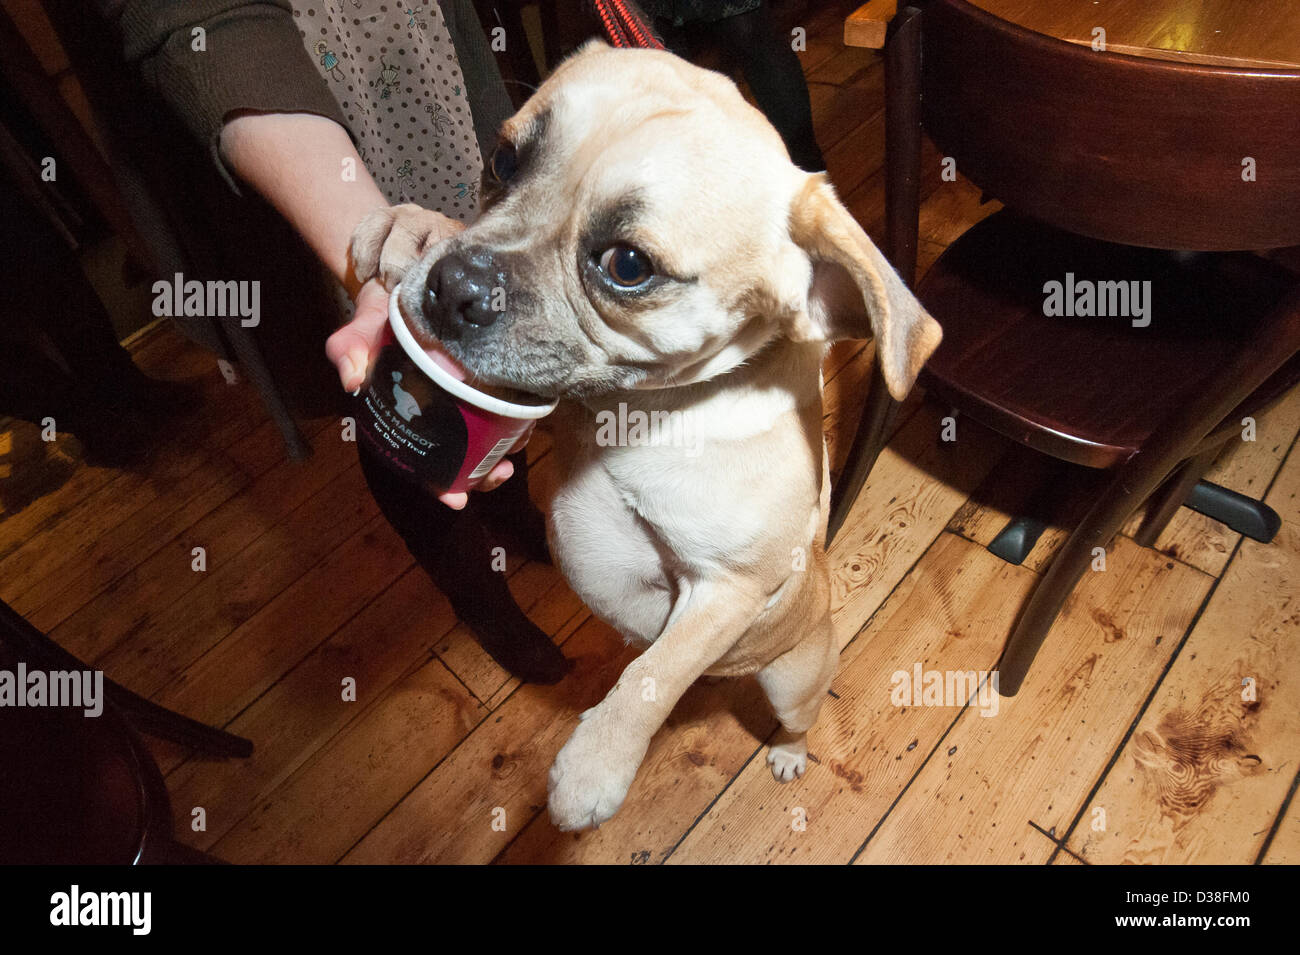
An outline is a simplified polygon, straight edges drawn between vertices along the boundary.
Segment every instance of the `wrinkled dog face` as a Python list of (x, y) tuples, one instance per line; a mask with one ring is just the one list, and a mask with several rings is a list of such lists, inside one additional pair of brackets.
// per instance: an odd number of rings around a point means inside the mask
[(778, 315), (804, 306), (811, 266), (789, 239), (789, 205), (807, 176), (791, 164), (778, 134), (726, 78), (662, 52), (614, 49), (590, 42), (556, 72), (503, 128), (501, 145), (484, 175), (483, 214), (469, 229), (432, 249), (403, 279), (402, 310), (417, 337), (434, 337), (480, 380), (546, 395), (586, 396), (626, 389), (660, 387), (708, 379), (741, 363), (779, 333)]

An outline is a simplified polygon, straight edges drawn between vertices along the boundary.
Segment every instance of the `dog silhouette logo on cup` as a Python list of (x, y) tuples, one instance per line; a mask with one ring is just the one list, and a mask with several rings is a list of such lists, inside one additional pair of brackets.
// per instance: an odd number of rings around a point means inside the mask
[(358, 433), (392, 469), (412, 479), (445, 491), (460, 492), (475, 487), (535, 421), (555, 410), (556, 402), (516, 393), (509, 399), (476, 388), (434, 358), (414, 340), (397, 303), (400, 286), (390, 294), (387, 340), (359, 397)]
[(393, 396), (396, 403), (395, 407), (399, 415), (408, 423), (414, 415), (418, 415), (422, 413), (418, 402), (407, 392), (400, 387), (402, 373), (398, 371), (392, 371), (392, 379), (398, 383), (393, 386)]

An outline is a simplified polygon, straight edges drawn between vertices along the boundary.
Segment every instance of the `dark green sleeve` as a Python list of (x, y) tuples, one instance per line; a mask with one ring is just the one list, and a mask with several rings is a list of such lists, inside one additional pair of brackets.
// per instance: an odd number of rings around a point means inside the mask
[(515, 111), (484, 31), (471, 0), (439, 0), (445, 22), (456, 50), (458, 64), (465, 81), (465, 90), (474, 122), (475, 131), (485, 165), (495, 148), (501, 126)]
[[(241, 110), (264, 112), (302, 112), (320, 115), (348, 128), (339, 106), (305, 48), (287, 0), (125, 0), (119, 21), (126, 60), (137, 66), (144, 81), (161, 95), (201, 143), (207, 143), (216, 165), (228, 182), (239, 191), (219, 155), (218, 142), (222, 127), (231, 113)], [(195, 31), (202, 28), (202, 50)]]

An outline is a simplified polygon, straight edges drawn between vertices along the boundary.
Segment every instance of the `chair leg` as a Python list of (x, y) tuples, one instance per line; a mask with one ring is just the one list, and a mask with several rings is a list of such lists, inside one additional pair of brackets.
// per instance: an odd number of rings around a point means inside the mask
[(1017, 513), (987, 547), (989, 551), (1009, 563), (1021, 565), (1027, 558), (1042, 535), (1061, 509), (1071, 485), (1067, 478), (1068, 466), (1063, 462), (1053, 460), (1045, 477), (1025, 504), (1022, 512)]
[(1154, 433), (1146, 446), (1117, 469), (1102, 494), (1061, 549), (1021, 615), (1001, 660), (998, 690), (1004, 695), (1013, 696), (1019, 689), (1030, 664), (1064, 602), (1092, 560), (1092, 548), (1107, 544), (1133, 510), (1194, 454), (1199, 444), (1243, 401), (1300, 351), (1300, 286), (1294, 290), (1258, 325), (1250, 339), (1207, 383)]
[(286, 403), (283, 394), (265, 362), (260, 348), (248, 331), (235, 324), (228, 335), (231, 346), (244, 370), (260, 393), (263, 403), (279, 429), (290, 459), (300, 462), (311, 457), (311, 447), (304, 437)]
[[(196, 721), (160, 706), (134, 693), (111, 680), (104, 679), (105, 695), (136, 728), (153, 736), (191, 748), (205, 755), (247, 757), (254, 751), (251, 741)], [(10, 644), (17, 653), (50, 669), (75, 671), (92, 669), (58, 645), (5, 603), (0, 600), (0, 639)]]
[(1222, 450), (1223, 444), (1209, 448), (1183, 463), (1148, 501), (1147, 512), (1139, 529), (1134, 538), (1141, 546), (1154, 548), (1160, 535)]
[(1120, 467), (1089, 511), (1060, 549), (1032, 594), (1013, 631), (999, 665), (998, 690), (1002, 696), (1013, 696), (1017, 693), (1032, 662), (1064, 603), (1094, 559), (1093, 548), (1107, 545), (1128, 517), (1164, 476), (1143, 472), (1144, 468), (1132, 469)]
[(536, 89), (542, 81), (532, 50), (522, 15), (523, 2), (506, 2), (500, 12), (504, 19), (508, 37), (507, 43), (509, 60), (512, 70), (515, 74), (514, 79)]
[(901, 406), (889, 394), (877, 360), (874, 367), (866, 405), (842, 472), (838, 481), (832, 489), (827, 535), (828, 547), (845, 520), (887, 440)]
[[(886, 256), (908, 286), (914, 284), (918, 225), (921, 142), (920, 95), (920, 10), (907, 6), (892, 22), (886, 48)], [(876, 360), (866, 405), (840, 480), (832, 490), (826, 542), (828, 547), (842, 526), (885, 443), (901, 406), (888, 394), (879, 365)]]
[(558, 4), (554, 2), (542, 2), (538, 4), (541, 24), (541, 35), (546, 71), (553, 70), (559, 58), (560, 40), (560, 21)]
[(908, 287), (912, 287), (915, 278), (919, 223), (922, 135), (920, 103), (921, 73), (921, 11), (911, 6), (905, 6), (890, 24), (890, 33), (885, 50), (886, 192), (885, 255)]
[(1271, 543), (1281, 527), (1281, 518), (1275, 510), (1263, 502), (1208, 481), (1201, 480), (1193, 487), (1184, 504), (1189, 508), (1224, 523), (1232, 530), (1265, 544)]
[(123, 733), (130, 751), (142, 802), (143, 820), (141, 836), (133, 862), (137, 865), (204, 865), (225, 864), (223, 860), (178, 842), (173, 838), (174, 820), (169, 793), (158, 765), (133, 726), (115, 707), (108, 707), (106, 714), (110, 720), (115, 720)]
[(209, 757), (232, 757), (245, 758), (253, 754), (253, 743), (247, 739), (199, 722), (153, 703), (111, 681), (105, 680), (106, 689), (116, 704), (138, 730), (156, 738), (175, 743)]
[[(920, 91), (920, 10), (906, 6), (892, 22), (886, 48), (886, 256), (908, 286), (912, 286), (915, 274), (918, 224), (921, 144)], [(832, 490), (826, 542), (828, 547), (842, 526), (885, 443), (901, 406), (888, 394), (879, 365), (876, 360), (866, 405), (840, 479)]]
[(1048, 526), (1046, 520), (1032, 512), (1016, 515), (1006, 524), (1001, 532), (988, 544), (987, 549), (996, 556), (1013, 565), (1022, 565)]

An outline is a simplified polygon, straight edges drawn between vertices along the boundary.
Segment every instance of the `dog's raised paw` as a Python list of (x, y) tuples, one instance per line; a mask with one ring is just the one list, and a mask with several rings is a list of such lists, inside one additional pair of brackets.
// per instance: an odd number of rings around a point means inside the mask
[(777, 743), (770, 747), (767, 759), (775, 779), (779, 782), (788, 782), (803, 775), (806, 769), (807, 759), (806, 743), (802, 739), (796, 742)]

